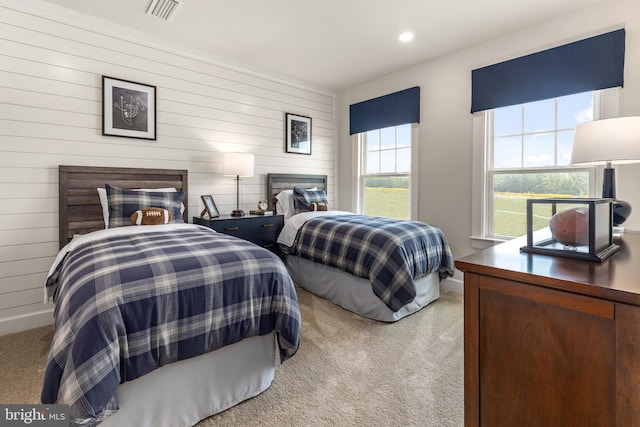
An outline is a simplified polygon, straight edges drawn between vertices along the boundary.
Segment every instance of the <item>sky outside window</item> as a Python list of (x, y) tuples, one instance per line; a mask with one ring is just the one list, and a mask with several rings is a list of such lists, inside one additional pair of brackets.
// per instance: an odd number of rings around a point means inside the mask
[(546, 100), (534, 102), (521, 105), (504, 107), (494, 110), (494, 168), (542, 167), (568, 165), (570, 161), (571, 149), (573, 142), (573, 130), (577, 124), (593, 120), (593, 96), (592, 92), (588, 92)]
[(366, 132), (366, 174), (387, 173), (408, 173), (411, 168), (411, 125), (407, 124), (370, 131)]

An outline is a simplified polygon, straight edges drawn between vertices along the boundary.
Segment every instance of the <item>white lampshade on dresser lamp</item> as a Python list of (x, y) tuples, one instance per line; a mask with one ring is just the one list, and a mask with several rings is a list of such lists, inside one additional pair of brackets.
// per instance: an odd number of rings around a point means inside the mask
[(640, 162), (640, 117), (623, 117), (619, 118), (607, 119), (583, 123), (576, 126), (574, 136), (571, 163), (588, 165), (601, 164), (606, 164), (604, 171), (602, 197), (614, 199), (613, 208), (613, 226), (622, 231), (621, 224), (627, 219), (631, 212), (631, 206), (628, 202), (616, 199), (615, 174), (612, 164), (633, 163)]
[(244, 178), (253, 177), (254, 173), (254, 155), (246, 153), (224, 153), (223, 160), (223, 175), (229, 176), (233, 176), (236, 178), (237, 190), (237, 203), (236, 210), (232, 211), (231, 216), (243, 216), (246, 214), (239, 207), (239, 186), (240, 178)]

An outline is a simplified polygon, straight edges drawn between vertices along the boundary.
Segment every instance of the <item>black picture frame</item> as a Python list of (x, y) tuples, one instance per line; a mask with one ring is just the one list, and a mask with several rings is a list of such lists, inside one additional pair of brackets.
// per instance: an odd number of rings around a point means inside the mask
[(288, 153), (311, 155), (312, 133), (312, 120), (310, 117), (286, 113), (285, 122), (285, 151)]
[(203, 217), (207, 215), (211, 218), (219, 217), (220, 215), (219, 211), (212, 196), (210, 195), (201, 195), (201, 199), (205, 207), (199, 216)]
[(140, 83), (115, 78), (102, 75), (102, 89), (103, 119), (102, 134), (106, 136), (113, 136), (143, 139), (156, 140), (156, 87)]

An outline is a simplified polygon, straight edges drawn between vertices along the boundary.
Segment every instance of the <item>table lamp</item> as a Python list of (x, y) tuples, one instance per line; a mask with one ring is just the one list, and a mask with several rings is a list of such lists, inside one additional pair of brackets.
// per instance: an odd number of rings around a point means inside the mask
[(237, 194), (237, 203), (236, 210), (232, 211), (231, 216), (243, 216), (246, 214), (239, 207), (239, 182), (241, 177), (253, 177), (254, 171), (254, 155), (246, 153), (224, 153), (223, 160), (223, 175), (229, 176), (233, 176), (236, 178)]
[(604, 171), (602, 197), (614, 199), (613, 206), (613, 227), (619, 227), (627, 219), (631, 212), (631, 206), (628, 202), (616, 199), (615, 174), (612, 164), (633, 163), (640, 162), (640, 117), (622, 117), (618, 118), (599, 120), (578, 124), (575, 129), (571, 160), (571, 164), (606, 164)]

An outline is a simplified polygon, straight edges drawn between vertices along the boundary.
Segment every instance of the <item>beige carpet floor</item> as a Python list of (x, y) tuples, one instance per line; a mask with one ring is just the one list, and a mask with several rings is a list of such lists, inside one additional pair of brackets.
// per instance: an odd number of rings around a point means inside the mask
[[(442, 427), (463, 425), (463, 304), (461, 295), (444, 291), (440, 299), (418, 312), (395, 323), (387, 324), (365, 319), (298, 288), (302, 319), (302, 339), (299, 351), (294, 357), (276, 368), (275, 380), (265, 392), (226, 411), (197, 423), (197, 427), (230, 426), (409, 426)], [(52, 327), (45, 327), (0, 337), (0, 403), (38, 403), (46, 355), (52, 334)]]

